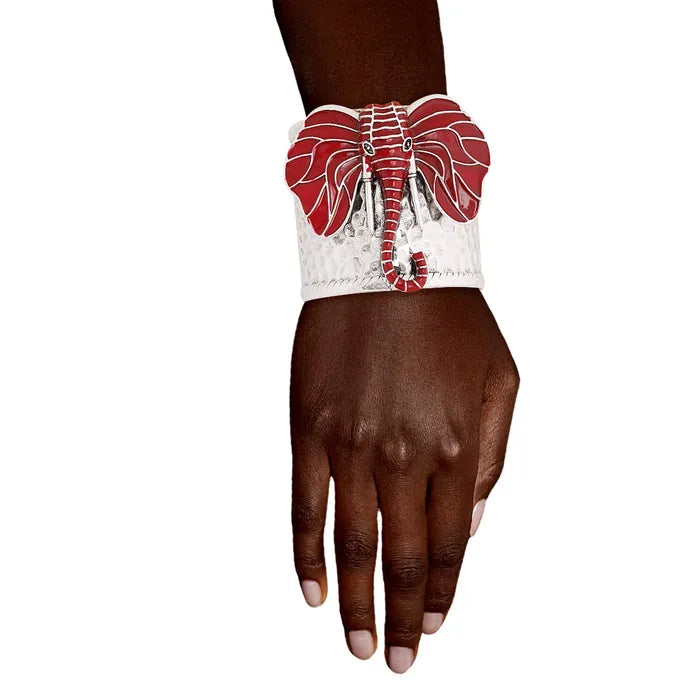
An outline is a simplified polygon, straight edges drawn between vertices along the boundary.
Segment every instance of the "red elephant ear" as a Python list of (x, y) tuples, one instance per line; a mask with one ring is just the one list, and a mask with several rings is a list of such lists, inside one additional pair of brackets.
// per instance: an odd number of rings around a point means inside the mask
[(310, 113), (288, 153), (285, 176), (290, 188), (298, 198), (309, 223), (317, 234), (327, 236), (334, 234), (344, 225), (350, 214), (362, 168), (360, 149), (359, 120), (357, 113), (345, 107), (322, 107)]
[(478, 211), (482, 182), (490, 163), (489, 149), (481, 131), (453, 100), (443, 96), (428, 96), (408, 106), (408, 122), (413, 135), (413, 143), (416, 165), (432, 193), (439, 208), (445, 215), (458, 222), (465, 222), (475, 218)]

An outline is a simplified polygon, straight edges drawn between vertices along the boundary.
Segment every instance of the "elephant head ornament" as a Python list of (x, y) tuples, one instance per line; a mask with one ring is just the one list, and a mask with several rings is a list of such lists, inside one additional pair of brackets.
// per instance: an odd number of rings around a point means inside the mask
[(368, 223), (373, 227), (372, 196), (372, 181), (375, 177), (381, 186), (385, 207), (384, 226), (380, 263), (387, 281), (392, 289), (409, 293), (422, 288), (427, 280), (428, 268), (424, 253), (411, 251), (412, 269), (408, 278), (399, 275), (394, 266), (394, 245), (400, 217), (402, 195), (407, 182), (417, 224), (422, 226), (415, 179), (419, 173), (442, 214), (457, 222), (463, 223), (474, 219), (478, 211), (482, 182), (490, 163), (489, 149), (481, 131), (455, 102), (444, 96), (428, 96), (407, 107), (396, 102), (369, 105), (359, 111), (333, 105), (318, 108), (309, 114), (289, 151), (286, 167), (286, 181), (296, 196), (311, 227), (318, 235), (331, 236), (343, 227), (349, 218), (360, 181), (364, 184)]

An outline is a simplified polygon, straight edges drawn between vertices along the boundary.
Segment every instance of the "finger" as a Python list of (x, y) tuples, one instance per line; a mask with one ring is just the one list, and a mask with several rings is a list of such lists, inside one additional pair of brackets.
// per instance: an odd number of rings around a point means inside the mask
[(393, 488), (379, 488), (380, 507), (382, 514), (382, 556), (386, 604), (385, 635), (385, 653), (388, 665), (394, 672), (403, 673), (411, 666), (415, 658), (421, 634), (428, 561), (427, 532), (425, 503), (427, 484), (422, 480), (417, 483), (393, 484)]
[(502, 473), (505, 459), (506, 449), (519, 383), (519, 376), (513, 360), (508, 353), (506, 360), (492, 367), (487, 375), (481, 414), (478, 474), (474, 495), (474, 508), (470, 535), (475, 535), (483, 514), (486, 500)]
[(324, 555), (323, 534), (327, 504), (330, 473), (330, 466), (324, 449), (316, 445), (302, 444), (293, 440), (292, 518), (294, 555), (295, 566), (306, 602), (313, 607), (321, 606), (327, 595), (327, 581)]
[(422, 631), (426, 634), (433, 634), (440, 628), (452, 604), (469, 535), (475, 474), (474, 464), (469, 467), (453, 471), (440, 471), (431, 478), (427, 513), (429, 554), (429, 563)]
[(353, 464), (354, 469), (338, 469), (339, 474), (354, 474), (352, 479), (335, 477), (335, 530), (334, 534), (338, 575), (340, 612), (346, 635), (346, 641), (351, 652), (360, 659), (369, 659), (376, 649), (376, 631), (374, 611), (373, 579), (376, 559), (378, 534), (377, 521), (378, 506), (375, 485), (369, 466), (364, 470)]

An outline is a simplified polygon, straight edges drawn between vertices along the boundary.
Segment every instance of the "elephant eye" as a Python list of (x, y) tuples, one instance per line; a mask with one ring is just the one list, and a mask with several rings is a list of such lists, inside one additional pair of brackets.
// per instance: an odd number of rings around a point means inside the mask
[(407, 137), (404, 141), (402, 146), (402, 150), (405, 152), (409, 152), (411, 150), (412, 146), (412, 139), (411, 137)]
[(369, 141), (365, 141), (362, 145), (365, 152), (368, 156), (372, 156), (376, 153), (372, 145)]

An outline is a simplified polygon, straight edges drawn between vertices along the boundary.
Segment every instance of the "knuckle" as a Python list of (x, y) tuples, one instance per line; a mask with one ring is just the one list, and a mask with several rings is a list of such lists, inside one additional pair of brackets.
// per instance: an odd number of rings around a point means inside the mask
[(425, 602), (426, 610), (440, 612), (447, 612), (452, 604), (453, 596), (451, 593), (442, 591), (433, 591), (426, 595)]
[(438, 457), (442, 462), (452, 463), (457, 461), (464, 455), (465, 449), (464, 441), (458, 439), (455, 434), (448, 434), (442, 436), (437, 443)]
[(510, 397), (514, 397), (518, 392), (520, 384), (520, 376), (516, 365), (511, 357), (505, 368), (502, 372), (500, 378), (500, 386), (503, 393)]
[(353, 601), (347, 602), (341, 601), (340, 606), (341, 617), (346, 623), (361, 628), (373, 626), (374, 614), (374, 609), (372, 605), (361, 601)]
[(388, 560), (385, 565), (385, 577), (388, 587), (394, 591), (401, 592), (415, 592), (420, 588), (427, 574), (427, 563), (422, 557), (407, 557), (405, 558)]
[(325, 518), (324, 513), (305, 500), (297, 500), (292, 507), (292, 526), (294, 531), (299, 532), (314, 532), (323, 529)]
[(447, 569), (456, 567), (461, 565), (465, 554), (466, 542), (462, 540), (453, 539), (435, 548), (430, 554), (429, 560), (431, 566), (440, 569)]
[(361, 451), (365, 450), (373, 444), (379, 431), (379, 427), (373, 419), (369, 418), (359, 418), (349, 422), (343, 429), (342, 434), (342, 438), (346, 446), (353, 451)]
[(333, 404), (318, 397), (313, 397), (309, 395), (293, 395), (291, 403), (291, 420), (293, 428), (301, 435), (316, 437), (326, 436), (331, 431), (335, 421), (335, 413)]
[(421, 626), (420, 621), (414, 622), (407, 619), (387, 619), (385, 634), (388, 642), (392, 645), (403, 646), (413, 646), (416, 638), (420, 636), (421, 630)]
[(303, 423), (308, 434), (312, 436), (325, 436), (330, 432), (334, 423), (334, 416), (332, 410), (327, 407), (317, 408), (307, 411), (303, 413)]
[(441, 464), (450, 468), (462, 466), (468, 463), (478, 455), (479, 449), (479, 428), (464, 421), (453, 426), (452, 432), (440, 440), (437, 445), (437, 461)]
[(400, 473), (406, 471), (416, 455), (416, 449), (415, 442), (407, 435), (398, 435), (390, 439), (384, 441), (381, 447), (382, 458), (388, 470), (393, 473)]
[(324, 564), (323, 560), (316, 556), (307, 554), (297, 554), (294, 559), (297, 572), (300, 576), (313, 570), (324, 569)]
[(376, 538), (369, 533), (358, 531), (351, 531), (340, 534), (336, 539), (336, 554), (339, 565), (350, 568), (361, 567), (374, 563), (376, 557), (377, 547)]

